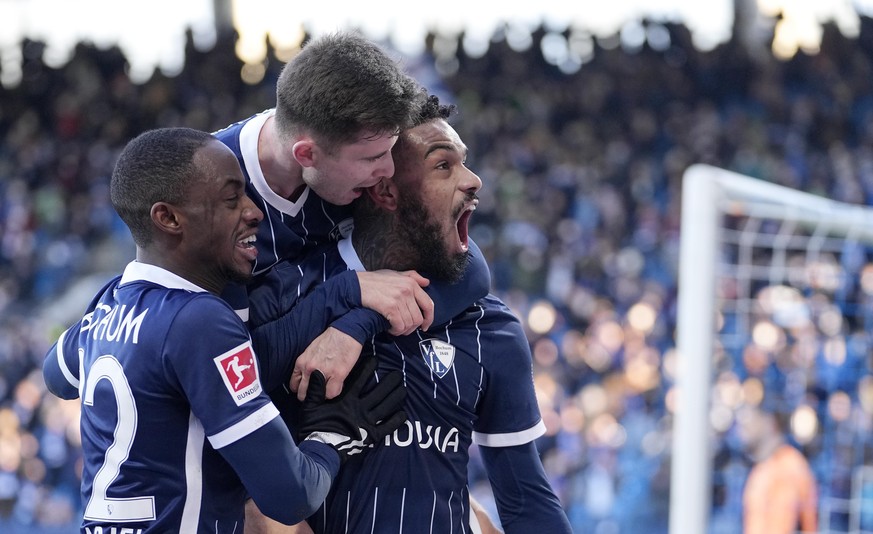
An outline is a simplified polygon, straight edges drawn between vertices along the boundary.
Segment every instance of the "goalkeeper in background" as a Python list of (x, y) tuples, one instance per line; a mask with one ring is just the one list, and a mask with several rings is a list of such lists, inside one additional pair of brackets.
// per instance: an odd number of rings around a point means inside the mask
[(790, 426), (785, 413), (768, 411), (755, 407), (750, 407), (741, 415), (740, 434), (745, 440), (749, 453), (756, 462), (748, 475), (743, 492), (743, 534), (775, 534), (818, 533), (816, 480), (807, 460), (800, 451), (786, 441), (786, 436)]

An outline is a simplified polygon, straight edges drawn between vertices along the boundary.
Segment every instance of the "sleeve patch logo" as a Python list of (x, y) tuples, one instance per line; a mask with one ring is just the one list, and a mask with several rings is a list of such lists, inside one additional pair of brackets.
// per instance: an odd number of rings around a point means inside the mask
[(439, 378), (443, 378), (451, 368), (455, 354), (455, 346), (435, 339), (428, 339), (419, 342), (419, 346), (425, 362), (428, 366)]
[(239, 406), (258, 396), (261, 391), (257, 364), (255, 360), (254, 353), (250, 342), (246, 342), (213, 359), (229, 392), (237, 405)]

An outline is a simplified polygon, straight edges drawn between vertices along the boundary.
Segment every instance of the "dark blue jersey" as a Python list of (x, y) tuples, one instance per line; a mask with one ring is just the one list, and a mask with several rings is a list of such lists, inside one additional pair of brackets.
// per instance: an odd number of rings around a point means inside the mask
[[(361, 460), (353, 458), (344, 465), (322, 510), (309, 520), (317, 532), (341, 533), (398, 532), (470, 532), (467, 466), (471, 442), (490, 448), (509, 448), (529, 445), (545, 431), (534, 393), (529, 345), (519, 321), (499, 299), (490, 295), (477, 301), (441, 327), (399, 338), (380, 333), (367, 343), (363, 353), (379, 359), (378, 375), (396, 369), (403, 374), (407, 395), (405, 409), (410, 419)], [(253, 288), (252, 321), (263, 322), (296, 295), (304, 295), (315, 285), (348, 269), (363, 270), (349, 238), (335, 246), (325, 247), (304, 264), (278, 266), (273, 276), (285, 278), (282, 284), (273, 283)], [(530, 460), (531, 466), (517, 465), (518, 473), (534, 473), (541, 482), (536, 490), (548, 504), (537, 510), (535, 502), (525, 503), (538, 513), (556, 516), (557, 524), (566, 525), (566, 519), (544, 478), (537, 455), (515, 455)], [(293, 410), (294, 398), (286, 401)], [(497, 495), (505, 488), (494, 488)]]
[(246, 180), (246, 193), (264, 213), (264, 218), (259, 226), (256, 245), (259, 254), (252, 271), (254, 275), (261, 274), (283, 259), (298, 260), (320, 244), (338, 240), (348, 235), (352, 227), (351, 213), (349, 206), (336, 206), (321, 199), (307, 185), (295, 201), (291, 201), (276, 194), (267, 183), (259, 163), (257, 149), (261, 128), (275, 110), (268, 110), (214, 133), (214, 135), (235, 153)]
[[(350, 206), (336, 206), (321, 199), (307, 185), (299, 197), (293, 202), (276, 194), (266, 182), (258, 157), (258, 140), (262, 127), (275, 110), (270, 109), (215, 132), (215, 136), (234, 152), (246, 177), (246, 193), (264, 213), (264, 218), (259, 226), (256, 244), (258, 255), (253, 271), (256, 276), (265, 273), (282, 259), (300, 263), (313, 250), (323, 244), (337, 241), (349, 235), (353, 226)], [(434, 301), (435, 311), (435, 324), (443, 324), (475, 300), (487, 294), (490, 289), (490, 272), (480, 249), (470, 240), (471, 261), (461, 281), (456, 284), (445, 284), (434, 280), (426, 290)], [(371, 313), (377, 317), (368, 317), (362, 314), (333, 326), (362, 342), (368, 337), (385, 328), (387, 324), (378, 320), (378, 314)], [(222, 295), (245, 321), (249, 321), (248, 298), (245, 289), (231, 284)]]
[[(259, 479), (271, 473), (294, 480), (281, 488), (293, 494), (274, 498), (281, 505), (322, 502), (339, 459), (324, 446), (302, 454), (293, 442), (275, 407), (262, 389), (260, 368), (246, 327), (224, 300), (157, 266), (133, 262), (94, 298), (82, 319), (62, 334), (45, 359), (43, 371), (49, 390), (65, 399), (81, 397), (81, 432), (83, 455), (82, 497), (85, 508), (82, 531), (89, 532), (242, 532), (246, 495), (266, 496), (259, 503), (272, 508), (269, 496), (276, 489)], [(269, 447), (269, 457), (251, 449), (258, 446)]]

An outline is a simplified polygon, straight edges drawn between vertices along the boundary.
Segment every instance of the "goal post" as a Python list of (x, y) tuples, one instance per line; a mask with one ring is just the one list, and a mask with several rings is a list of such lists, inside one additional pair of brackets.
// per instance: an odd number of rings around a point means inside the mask
[[(717, 289), (722, 265), (726, 217), (748, 217), (777, 222), (774, 226), (803, 228), (806, 249), (812, 250), (826, 239), (850, 240), (873, 245), (873, 209), (836, 201), (707, 165), (697, 164), (688, 168), (683, 176), (681, 209), (676, 340), (675, 393), (669, 514), (669, 534), (705, 533), (709, 531), (713, 488), (711, 403), (714, 376), (713, 361), (718, 341), (717, 324), (720, 303)], [(792, 236), (777, 234), (769, 239), (774, 265), (759, 268), (759, 275), (772, 277), (771, 283), (781, 283), (779, 278), (786, 277), (785, 249)], [(758, 267), (746, 264), (735, 269), (747, 271)]]

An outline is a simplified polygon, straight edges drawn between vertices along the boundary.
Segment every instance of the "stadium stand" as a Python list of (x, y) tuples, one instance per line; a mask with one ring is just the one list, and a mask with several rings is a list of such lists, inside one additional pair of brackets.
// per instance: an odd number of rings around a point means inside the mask
[[(667, 26), (671, 44), (666, 49), (597, 47), (593, 59), (574, 74), (563, 74), (539, 53), (540, 30), (528, 52), (513, 51), (498, 35), (485, 57), (459, 57), (457, 72), (438, 81), (461, 111), (453, 122), (470, 149), (468, 164), (483, 180), (482, 200), (473, 221), (473, 235), (492, 266), (494, 290), (525, 319), (535, 360), (535, 379), (548, 434), (537, 443), (576, 532), (666, 534), (669, 493), (671, 353), (674, 343), (680, 183), (683, 171), (693, 163), (705, 163), (849, 202), (870, 203), (873, 189), (873, 20), (864, 18), (858, 39), (845, 38), (833, 27), (826, 27), (820, 54), (783, 61), (750, 52), (735, 39), (707, 53), (696, 50), (683, 26)], [(156, 76), (139, 86), (125, 75), (125, 60), (119, 51), (80, 43), (68, 65), (52, 69), (43, 60), (40, 42), (23, 42), (23, 83), (0, 93), (0, 532), (70, 532), (80, 508), (78, 489), (77, 407), (47, 394), (39, 370), (51, 338), (86, 303), (84, 295), (130, 259), (131, 245), (108, 201), (108, 179), (115, 156), (129, 138), (152, 127), (182, 125), (211, 130), (273, 105), (272, 87), (280, 65), (272, 61), (263, 82), (252, 87), (241, 82), (231, 34), (206, 53), (188, 45), (185, 70), (176, 77)], [(717, 450), (712, 532), (739, 532), (742, 484), (752, 464), (734, 430), (726, 430)], [(834, 381), (819, 373), (815, 387), (823, 404), (836, 389), (857, 391), (871, 363)], [(804, 450), (819, 476), (838, 448), (826, 441)], [(870, 426), (841, 427), (845, 440), (867, 440)], [(470, 484), (488, 505), (482, 470), (474, 467)], [(763, 375), (767, 390), (783, 388), (786, 370)], [(849, 409), (868, 418), (870, 406), (855, 395)], [(838, 473), (848, 483), (852, 472)]]

